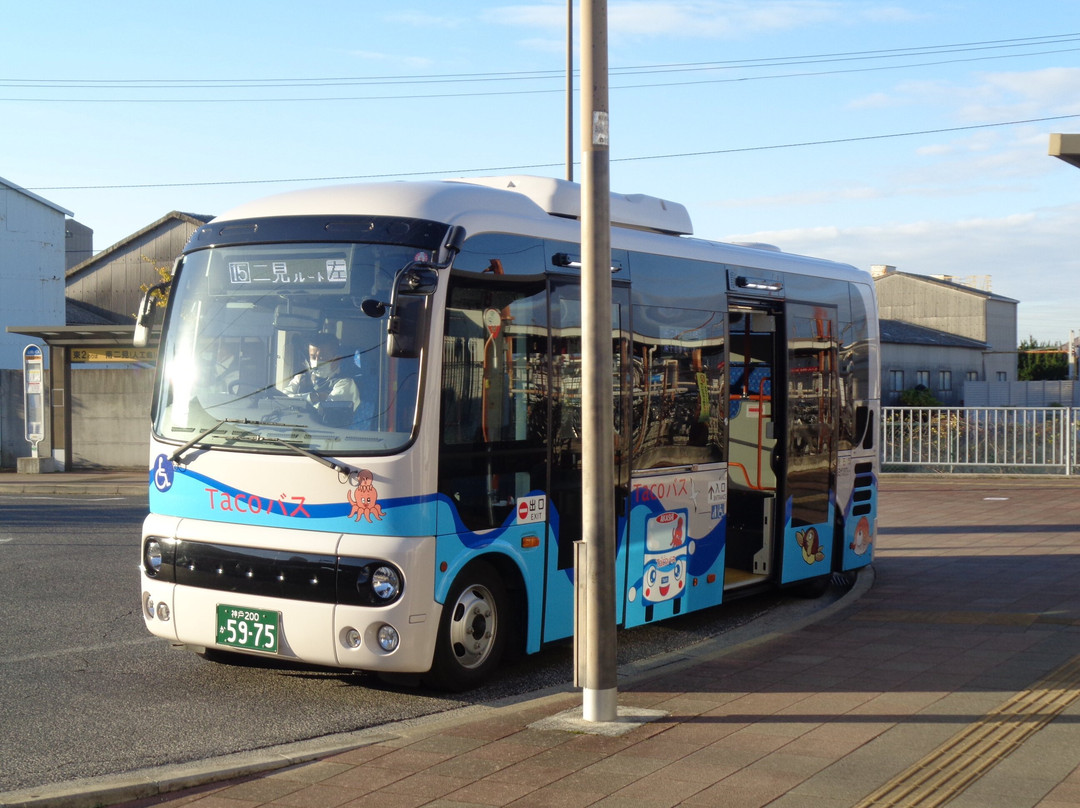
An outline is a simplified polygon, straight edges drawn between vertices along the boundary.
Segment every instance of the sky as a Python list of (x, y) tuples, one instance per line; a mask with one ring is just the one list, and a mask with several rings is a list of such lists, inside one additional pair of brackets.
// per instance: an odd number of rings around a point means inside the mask
[[(791, 252), (838, 260), (867, 270), (882, 263), (915, 274), (954, 276), (1018, 301), (1018, 340), (1061, 343), (1080, 330), (1080, 170), (1047, 155), (1051, 132), (1080, 132), (1080, 3), (1062, 0), (608, 0), (608, 29), (611, 189), (679, 201), (689, 209), (696, 236), (717, 240), (767, 242)], [(94, 231), (94, 249), (103, 250), (174, 210), (212, 216), (255, 198), (298, 188), (352, 182), (521, 174), (566, 177), (566, 2), (297, 2), (225, 0), (211, 7), (112, 0), (104, 3), (38, 0), (6, 6), (0, 28), (0, 176), (61, 206)], [(580, 155), (579, 99), (575, 92), (572, 143)], [(580, 67), (580, 43), (574, 38), (574, 67)]]

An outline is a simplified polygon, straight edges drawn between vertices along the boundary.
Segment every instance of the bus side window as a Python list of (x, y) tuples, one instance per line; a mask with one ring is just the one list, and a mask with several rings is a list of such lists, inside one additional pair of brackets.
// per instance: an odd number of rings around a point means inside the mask
[(724, 317), (711, 312), (638, 306), (634, 309), (633, 376), (633, 463), (636, 470), (723, 461), (727, 422), (727, 402), (724, 350)]

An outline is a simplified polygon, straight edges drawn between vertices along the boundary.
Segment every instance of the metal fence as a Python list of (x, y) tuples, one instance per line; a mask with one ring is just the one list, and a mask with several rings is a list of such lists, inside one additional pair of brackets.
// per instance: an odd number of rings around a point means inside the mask
[(883, 407), (882, 412), (882, 466), (886, 471), (963, 471), (993, 473), (1046, 473), (1072, 475), (1080, 466), (1080, 408), (1054, 407)]

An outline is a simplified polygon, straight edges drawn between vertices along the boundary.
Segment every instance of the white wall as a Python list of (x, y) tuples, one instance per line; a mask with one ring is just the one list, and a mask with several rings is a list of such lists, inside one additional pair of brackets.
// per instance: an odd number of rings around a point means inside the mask
[(7, 326), (44, 326), (65, 324), (65, 254), (66, 246), (65, 211), (0, 179), (0, 369), (22, 369), (22, 349), (33, 340), (24, 335), (6, 333)]

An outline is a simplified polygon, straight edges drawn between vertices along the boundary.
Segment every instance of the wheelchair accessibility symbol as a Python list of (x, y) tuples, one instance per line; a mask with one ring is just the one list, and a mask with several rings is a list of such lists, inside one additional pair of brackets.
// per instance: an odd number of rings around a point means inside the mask
[(152, 481), (157, 490), (164, 493), (168, 491), (173, 485), (175, 470), (175, 464), (163, 454), (157, 457), (155, 463), (154, 467), (151, 472), (152, 476)]

